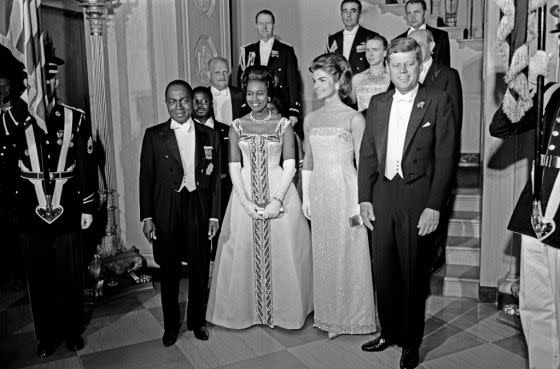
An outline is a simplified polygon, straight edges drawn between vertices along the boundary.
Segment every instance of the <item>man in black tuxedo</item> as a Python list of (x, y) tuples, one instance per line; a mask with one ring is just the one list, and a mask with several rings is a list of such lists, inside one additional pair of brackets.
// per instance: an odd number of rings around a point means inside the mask
[(368, 37), (376, 35), (378, 33), (361, 26), (359, 22), (362, 11), (362, 5), (360, 0), (342, 0), (340, 8), (342, 21), (344, 26), (344, 30), (339, 31), (328, 37), (327, 46), (327, 52), (341, 54), (351, 63), (353, 75), (359, 73), (370, 67), (365, 54), (366, 50), (365, 44)]
[[(431, 32), (432, 31), (420, 29), (412, 32), (409, 36), (417, 41), (422, 50), (423, 61), (422, 62), (422, 71), (420, 75), (419, 82), (428, 87), (434, 87), (444, 91), (450, 96), (453, 106), (455, 115), (455, 119), (458, 124), (458, 131), (457, 135), (458, 141), (456, 147), (457, 151), (455, 161), (457, 164), (460, 154), (460, 136), (462, 125), (462, 115), (463, 109), (462, 92), (462, 88), (459, 74), (456, 69), (437, 63), (433, 60), (432, 55), (435, 45)], [(450, 197), (448, 206), (441, 210), (440, 224), (434, 236), (434, 249), (431, 270), (434, 271), (445, 264), (445, 251), (447, 240), (448, 225), (452, 209), (452, 197)]]
[(408, 0), (405, 5), (406, 19), (409, 29), (395, 38), (401, 38), (409, 36), (413, 31), (421, 29), (427, 29), (432, 33), (435, 44), (432, 54), (435, 63), (447, 66), (450, 66), (450, 53), (449, 38), (446, 31), (431, 27), (425, 23), (426, 12), (427, 8), (425, 0)]
[[(374, 273), (379, 315), (382, 332), (378, 338), (362, 345), (364, 351), (381, 351), (395, 343), (403, 348), (400, 364), (401, 368), (415, 368), (418, 364), (424, 326), (425, 302), (429, 287), (429, 264), (431, 235), (437, 228), (441, 209), (445, 206), (453, 179), (454, 159), (457, 127), (451, 101), (446, 93), (438, 89), (422, 86), (418, 82), (422, 66), (422, 55), (420, 47), (413, 39), (403, 38), (392, 41), (386, 53), (391, 79), (395, 88), (371, 98), (367, 114), (366, 126), (361, 145), (358, 178), (360, 210), (365, 224), (374, 231), (372, 236)], [(375, 219), (375, 228), (371, 223)]]
[(248, 44), (242, 47), (240, 53), (240, 61), (238, 71), (238, 86), (241, 87), (241, 77), (246, 68), (253, 65), (263, 65), (269, 67), (275, 77), (277, 94), (281, 99), (285, 110), (280, 113), (284, 116), (288, 116), (293, 126), (298, 122), (301, 111), (300, 80), (297, 58), (292, 46), (274, 38), (275, 16), (268, 10), (260, 10), (255, 17), (257, 31), (259, 35), (260, 40), (254, 43)]
[(165, 101), (170, 117), (167, 121), (147, 129), (143, 139), (140, 162), (140, 216), (143, 223), (143, 233), (153, 247), (155, 261), (160, 266), (161, 280), (161, 293), (164, 323), (163, 345), (169, 346), (175, 343), (181, 323), (178, 299), (181, 261), (187, 261), (189, 283), (187, 313), (187, 330), (193, 330), (197, 339), (208, 340), (205, 318), (208, 288), (210, 250), (206, 238), (212, 239), (218, 231), (220, 213), (221, 147), (218, 133), (206, 126), (194, 123), (191, 117), (193, 93), (189, 83), (176, 79), (168, 84), (165, 94)]
[[(213, 99), (213, 104), (214, 118), (220, 122), (229, 126), (232, 121), (244, 115), (250, 111), (249, 107), (245, 104), (245, 100), (241, 89), (229, 85), (230, 74), (230, 69), (227, 60), (221, 57), (214, 57), (208, 61), (208, 70), (210, 81), (210, 89)], [(227, 171), (227, 164), (225, 168)]]

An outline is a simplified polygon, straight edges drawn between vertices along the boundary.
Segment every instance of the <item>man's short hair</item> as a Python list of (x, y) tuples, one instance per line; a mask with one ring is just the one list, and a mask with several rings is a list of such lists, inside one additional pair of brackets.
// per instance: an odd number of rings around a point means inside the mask
[(407, 0), (405, 4), (405, 12), (409, 4), (421, 4), (424, 11), (428, 10), (427, 9), (427, 6), (425, 0)]
[(257, 18), (258, 20), (259, 15), (264, 14), (269, 15), (272, 19), (273, 24), (275, 24), (275, 18), (272, 12), (266, 9), (265, 9), (258, 12), (255, 17), (255, 23), (257, 23)]
[(193, 94), (193, 90), (189, 83), (183, 80), (177, 79), (178, 80), (170, 81), (165, 90), (165, 96), (167, 96), (168, 91), (171, 86), (180, 86), (185, 87), (191, 98), (192, 98)]
[(213, 102), (213, 96), (210, 90), (210, 88), (203, 86), (197, 86), (199, 87), (195, 87), (192, 91), (193, 99), (194, 97), (194, 95), (199, 92), (205, 94), (210, 102)]
[(406, 52), (413, 51), (415, 52), (415, 58), (421, 65), (422, 61), (422, 51), (420, 45), (413, 38), (405, 37), (395, 39), (390, 43), (388, 48), (386, 57), (388, 62), (391, 54), (402, 52)]
[(366, 43), (371, 40), (377, 40), (382, 42), (384, 49), (387, 49), (388, 45), (388, 43), (387, 39), (383, 36), (379, 34), (371, 34), (367, 36), (365, 40)]
[(360, 0), (343, 0), (341, 3), (340, 8), (342, 12), (342, 6), (347, 3), (354, 3), (358, 5), (358, 11), (361, 15), (362, 11), (362, 5)]
[(214, 57), (208, 60), (207, 64), (208, 70), (210, 70), (213, 63), (216, 62), (221, 62), (225, 63), (228, 67), (229, 70), (229, 64), (227, 60), (228, 59), (222, 58), (224, 57), (216, 56), (218, 57)]

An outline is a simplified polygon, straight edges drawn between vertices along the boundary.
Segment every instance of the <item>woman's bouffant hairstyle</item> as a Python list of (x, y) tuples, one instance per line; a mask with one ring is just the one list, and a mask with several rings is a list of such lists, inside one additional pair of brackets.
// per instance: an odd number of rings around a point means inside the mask
[(339, 96), (344, 99), (350, 95), (352, 88), (352, 71), (350, 63), (346, 59), (345, 57), (340, 54), (332, 53), (327, 53), (321, 55), (314, 59), (309, 69), (311, 73), (312, 73), (318, 70), (322, 70), (332, 75), (337, 83), (339, 81)]
[(241, 81), (243, 92), (246, 95), (247, 86), (250, 81), (259, 81), (264, 83), (267, 87), (268, 96), (272, 96), (275, 85), (275, 78), (273, 73), (268, 67), (264, 66), (257, 65), (253, 65), (246, 68), (242, 75)]

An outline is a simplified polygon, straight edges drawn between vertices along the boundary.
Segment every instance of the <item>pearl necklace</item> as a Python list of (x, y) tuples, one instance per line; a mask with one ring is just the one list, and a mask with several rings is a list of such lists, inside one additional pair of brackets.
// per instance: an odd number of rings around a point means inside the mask
[(250, 113), (249, 118), (255, 123), (259, 125), (262, 125), (267, 122), (271, 118), (272, 114), (270, 110), (268, 111), (268, 115), (264, 118), (260, 120), (256, 119), (252, 114), (252, 112)]

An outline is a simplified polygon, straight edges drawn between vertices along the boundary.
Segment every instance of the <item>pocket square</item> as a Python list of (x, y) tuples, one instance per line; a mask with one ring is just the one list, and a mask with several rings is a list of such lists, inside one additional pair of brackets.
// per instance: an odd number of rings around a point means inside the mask
[(431, 124), (432, 123), (429, 122), (425, 123), (423, 126), (422, 124), (422, 128), (425, 128), (431, 126)]

